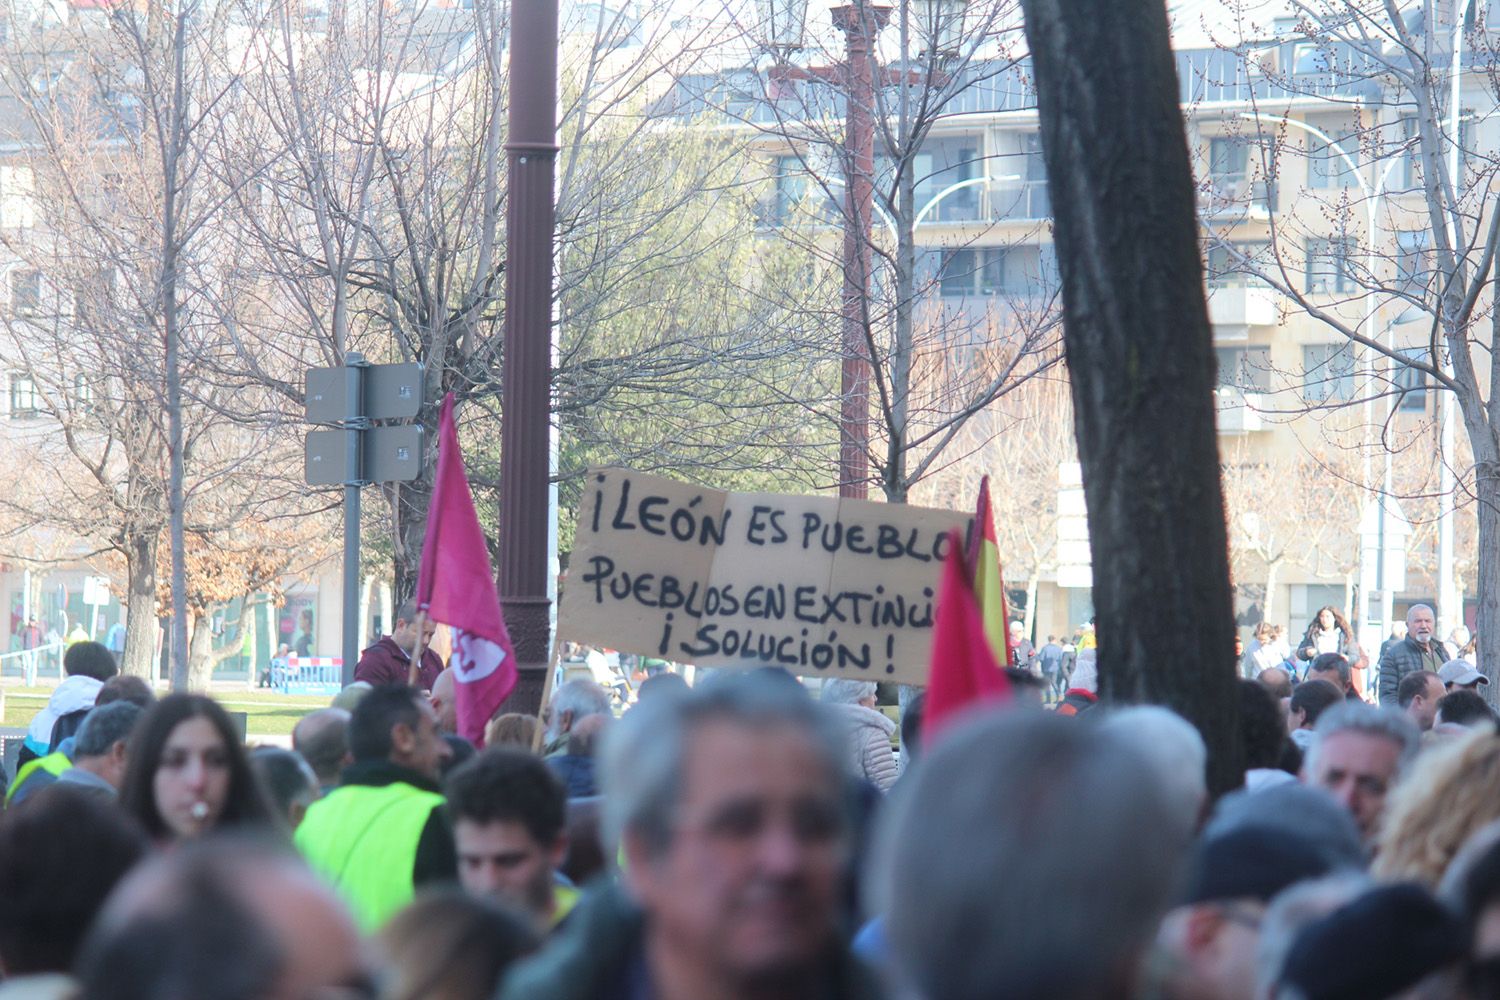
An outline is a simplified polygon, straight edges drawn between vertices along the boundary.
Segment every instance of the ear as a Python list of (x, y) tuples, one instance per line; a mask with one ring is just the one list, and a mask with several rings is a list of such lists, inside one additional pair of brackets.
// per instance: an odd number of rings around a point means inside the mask
[(569, 844), (567, 833), (560, 833), (548, 851), (550, 868), (556, 869), (560, 867), (566, 856)]
[(111, 760), (123, 767), (126, 759), (127, 751), (127, 742), (124, 740), (118, 740), (110, 747), (109, 756)]
[(403, 754), (408, 754), (414, 749), (416, 741), (416, 734), (412, 727), (404, 723), (399, 723), (392, 728), (391, 739), (393, 749)]
[(1203, 905), (1191, 908), (1184, 930), (1184, 941), (1187, 952), (1191, 955), (1201, 954), (1212, 949), (1218, 937), (1223, 924), (1223, 917), (1216, 907)]

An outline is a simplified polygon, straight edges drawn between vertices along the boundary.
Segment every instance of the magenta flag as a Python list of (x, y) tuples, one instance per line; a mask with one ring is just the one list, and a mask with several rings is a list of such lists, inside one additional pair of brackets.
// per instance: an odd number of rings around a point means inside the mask
[(453, 651), (448, 664), (454, 670), (458, 734), (482, 748), (485, 726), (517, 684), (518, 675), (512, 646), (501, 611), (485, 538), (477, 516), (465, 471), (454, 419), (454, 398), (451, 392), (444, 398), (440, 416), (437, 466), (415, 600), (432, 620), (449, 625), (453, 632)]

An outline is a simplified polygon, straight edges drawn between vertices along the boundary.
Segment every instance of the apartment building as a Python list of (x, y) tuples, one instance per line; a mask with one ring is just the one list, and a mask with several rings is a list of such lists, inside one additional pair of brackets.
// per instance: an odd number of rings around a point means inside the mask
[[(1219, 367), (1218, 407), (1221, 455), (1265, 482), (1229, 519), (1237, 544), (1237, 604), (1244, 633), (1265, 613), (1297, 635), (1323, 604), (1353, 610), (1359, 577), (1361, 519), (1383, 472), (1382, 440), (1392, 442), (1395, 489), (1431, 492), (1437, 452), (1438, 396), (1424, 375), (1351, 342), (1329, 319), (1400, 351), (1425, 356), (1437, 291), (1412, 106), (1368, 55), (1329, 39), (1310, 40), (1285, 21), (1231, 47), (1198, 38), (1176, 51), (1183, 114), (1197, 178), (1208, 300)], [(1058, 277), (1048, 220), (1051, 211), (1027, 66), (976, 63), (959, 70), (971, 77), (935, 124), (916, 157), (915, 233), (925, 305), (1002, 314), (1051, 295)], [(746, 131), (767, 167), (762, 223), (767, 230), (792, 222), (798, 204), (840, 193), (836, 156), (807, 143), (787, 122), (785, 78), (767, 83), (764, 72), (743, 69), (682, 79), (666, 105), (673, 113), (700, 117), (714, 110)], [(1472, 186), (1493, 156), (1495, 97), (1484, 87), (1486, 56), (1477, 44), (1465, 56), (1460, 143)], [(1087, 569), (1055, 557), (1036, 596), (1036, 634), (1071, 633), (1092, 614)], [(1432, 525), (1403, 526), (1400, 501), (1387, 507), (1386, 552), (1404, 556), (1409, 570), (1394, 599), (1396, 618), (1411, 603), (1437, 598)], [(1302, 538), (1283, 539), (1279, 556), (1265, 538), (1292, 488), (1337, 494), (1345, 508), (1326, 504), (1314, 559)], [(843, 113), (843, 99), (833, 91), (801, 99), (833, 118)], [(837, 203), (820, 208), (832, 236), (842, 223)], [(1077, 524), (1076, 486), (1060, 520)], [(1057, 550), (1076, 560), (1077, 537)]]

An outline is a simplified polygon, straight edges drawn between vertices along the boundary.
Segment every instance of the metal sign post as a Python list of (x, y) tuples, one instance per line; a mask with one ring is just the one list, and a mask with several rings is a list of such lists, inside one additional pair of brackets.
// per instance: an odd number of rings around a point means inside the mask
[(374, 482), (409, 481), (421, 476), (424, 438), (421, 425), (372, 426), (372, 420), (404, 420), (418, 416), (422, 401), (422, 366), (418, 364), (370, 365), (359, 352), (347, 352), (345, 366), (308, 370), (306, 383), (305, 413), (308, 423), (333, 425), (338, 429), (310, 431), (306, 437), (304, 476), (310, 486), (343, 486), (343, 682), (346, 687), (352, 681), (359, 654), (360, 514), (361, 488)]

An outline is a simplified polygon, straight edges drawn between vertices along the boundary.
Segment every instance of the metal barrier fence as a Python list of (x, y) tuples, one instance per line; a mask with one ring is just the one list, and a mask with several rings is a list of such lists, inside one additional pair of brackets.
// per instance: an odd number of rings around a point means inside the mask
[(0, 678), (11, 676), (21, 678), (24, 684), (31, 686), (36, 684), (39, 672), (45, 671), (49, 674), (55, 670), (58, 681), (63, 678), (63, 653), (65, 644), (60, 641), (27, 650), (21, 650), (0, 654)]
[(272, 689), (291, 695), (311, 695), (331, 697), (338, 694), (342, 688), (343, 657), (304, 657), (290, 656), (272, 659), (270, 667)]

